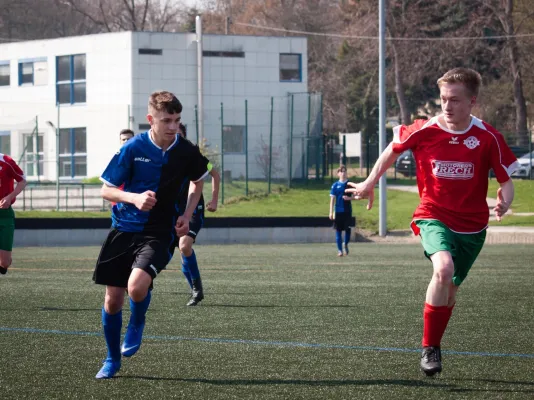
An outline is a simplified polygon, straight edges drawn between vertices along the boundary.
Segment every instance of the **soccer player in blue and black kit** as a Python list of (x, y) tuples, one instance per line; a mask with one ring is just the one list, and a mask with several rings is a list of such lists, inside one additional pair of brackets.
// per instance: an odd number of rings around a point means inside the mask
[[(138, 135), (124, 144), (111, 160), (101, 177), (103, 182), (102, 195), (104, 199), (117, 203), (112, 209), (112, 227), (101, 250), (94, 273), (93, 280), (98, 284), (106, 285), (105, 303), (102, 312), (102, 322), (108, 353), (103, 366), (96, 376), (97, 379), (112, 378), (121, 368), (121, 355), (129, 357), (136, 353), (141, 344), (146, 314), (150, 301), (153, 281), (171, 260), (178, 237), (186, 235), (189, 229), (189, 222), (201, 195), (204, 177), (208, 174), (209, 162), (200, 152), (198, 148), (186, 140), (181, 139), (177, 133), (181, 117), (182, 105), (171, 92), (155, 92), (149, 98), (147, 119), (151, 126), (150, 131)], [(131, 315), (123, 343), (121, 348), (122, 309), (124, 301), (125, 288), (129, 294)], [(185, 210), (179, 216), (178, 205), (180, 190), (190, 181), (192, 185)], [(117, 188), (124, 183), (124, 192)]]
[[(220, 177), (216, 169), (211, 167), (208, 171), (212, 178), (212, 199), (205, 205), (204, 198), (202, 194), (189, 224), (189, 232), (184, 236), (180, 237), (179, 242), (179, 248), (182, 259), (182, 271), (191, 289), (191, 296), (186, 306), (195, 306), (204, 299), (204, 295), (202, 282), (195, 253), (192, 247), (196, 240), (198, 234), (203, 226), (204, 218), (204, 209), (214, 213), (217, 209), (218, 197), (220, 181)], [(179, 204), (180, 212), (185, 211), (190, 186), (186, 185), (181, 191)], [(185, 139), (187, 138), (187, 131), (186, 126), (180, 123), (179, 128), (179, 135)]]
[[(343, 256), (342, 239), (342, 231), (345, 231), (345, 241), (344, 239), (345, 255), (349, 254), (348, 244), (350, 240), (351, 233), (352, 211), (351, 201), (348, 201), (343, 199), (348, 180), (346, 166), (342, 164), (337, 171), (339, 180), (332, 185), (330, 193), (330, 205), (329, 218), (334, 221), (334, 228), (336, 232), (336, 241), (339, 257)], [(334, 211), (334, 203), (335, 205), (335, 214)]]

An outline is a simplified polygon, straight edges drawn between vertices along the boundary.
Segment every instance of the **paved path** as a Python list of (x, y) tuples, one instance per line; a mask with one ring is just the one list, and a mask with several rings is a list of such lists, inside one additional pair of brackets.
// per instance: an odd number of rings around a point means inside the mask
[[(416, 185), (412, 186), (398, 185), (388, 185), (387, 188), (392, 190), (396, 190), (409, 192), (418, 193), (418, 188)], [(495, 206), (497, 202), (498, 201), (494, 198), (487, 197), (488, 208), (489, 208), (493, 209)]]

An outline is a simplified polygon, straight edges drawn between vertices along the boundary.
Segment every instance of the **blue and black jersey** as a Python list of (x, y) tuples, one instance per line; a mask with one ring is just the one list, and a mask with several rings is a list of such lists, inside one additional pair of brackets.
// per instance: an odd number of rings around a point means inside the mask
[(151, 140), (149, 131), (136, 136), (124, 144), (112, 159), (100, 178), (106, 185), (118, 187), (124, 183), (124, 192), (142, 193), (148, 190), (155, 192), (157, 201), (155, 206), (149, 211), (140, 211), (134, 204), (124, 203), (118, 203), (112, 207), (112, 226), (118, 230), (125, 232), (140, 232), (154, 234), (164, 234), (173, 233), (175, 224), (179, 214), (179, 208), (180, 194), (191, 181), (195, 182), (201, 180), (208, 174), (209, 162), (200, 152), (198, 147), (176, 135), (176, 140), (165, 152)]
[(348, 213), (352, 214), (352, 208), (351, 201), (347, 201), (342, 198), (345, 194), (345, 190), (347, 186), (348, 181), (343, 182), (341, 181), (337, 181), (332, 185), (330, 195), (331, 196), (336, 198), (335, 207), (335, 213)]

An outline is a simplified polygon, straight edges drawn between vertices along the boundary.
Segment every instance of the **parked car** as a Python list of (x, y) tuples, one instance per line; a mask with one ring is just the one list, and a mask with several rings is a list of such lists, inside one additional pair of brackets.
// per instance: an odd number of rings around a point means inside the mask
[(518, 158), (518, 163), (519, 161), (520, 167), (511, 175), (514, 177), (528, 179), (534, 179), (534, 152), (525, 154)]
[[(518, 159), (522, 157), (525, 153), (529, 154), (529, 148), (527, 147), (511, 145), (509, 147), (512, 152)], [(489, 173), (490, 178), (496, 177), (493, 171), (494, 170), (490, 170), (490, 175)], [(512, 176), (517, 177), (519, 176), (513, 174)], [(528, 177), (528, 173), (527, 172), (526, 177)]]
[(416, 167), (414, 158), (411, 150), (407, 150), (400, 155), (397, 159), (396, 164), (396, 171), (401, 174), (405, 176), (415, 177), (416, 173)]

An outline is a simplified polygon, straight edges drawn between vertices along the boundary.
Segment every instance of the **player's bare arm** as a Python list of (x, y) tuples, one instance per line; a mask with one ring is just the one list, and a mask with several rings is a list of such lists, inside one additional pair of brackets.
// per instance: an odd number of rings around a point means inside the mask
[(399, 154), (394, 152), (393, 149), (392, 144), (389, 144), (382, 154), (381, 154), (367, 179), (363, 182), (357, 184), (349, 181), (346, 185), (352, 187), (344, 191), (350, 195), (343, 198), (346, 200), (357, 200), (367, 198), (368, 202), (367, 208), (369, 211), (372, 207), (374, 199), (374, 188), (380, 178), (393, 164), (399, 156)]
[(101, 194), (103, 198), (111, 202), (120, 203), (129, 203), (135, 205), (139, 210), (144, 211), (148, 211), (152, 209), (155, 205), (157, 201), (156, 197), (156, 193), (152, 191), (146, 191), (142, 193), (135, 193), (125, 192), (116, 187), (110, 186), (104, 184), (101, 190)]
[(507, 212), (514, 198), (514, 185), (512, 179), (505, 182), (500, 184), (500, 187), (497, 191), (497, 204), (493, 210), (497, 220), (499, 223), (502, 219), (502, 216)]
[(220, 176), (217, 170), (213, 168), (212, 168), (209, 173), (211, 175), (212, 179), (212, 196), (211, 200), (207, 203), (206, 208), (207, 210), (211, 212), (215, 212), (217, 210), (219, 190), (220, 184)]
[(192, 217), (194, 211), (197, 206), (201, 196), (203, 187), (203, 182), (202, 180), (193, 182), (190, 183), (188, 198), (186, 207), (184, 213), (178, 219), (175, 226), (176, 232), (179, 237), (183, 236), (187, 234), (189, 229), (189, 223)]
[(7, 209), (11, 206), (13, 199), (17, 197), (24, 189), (27, 185), (27, 181), (23, 179), (22, 181), (16, 183), (16, 185), (13, 191), (9, 194), (0, 200), (0, 209)]

